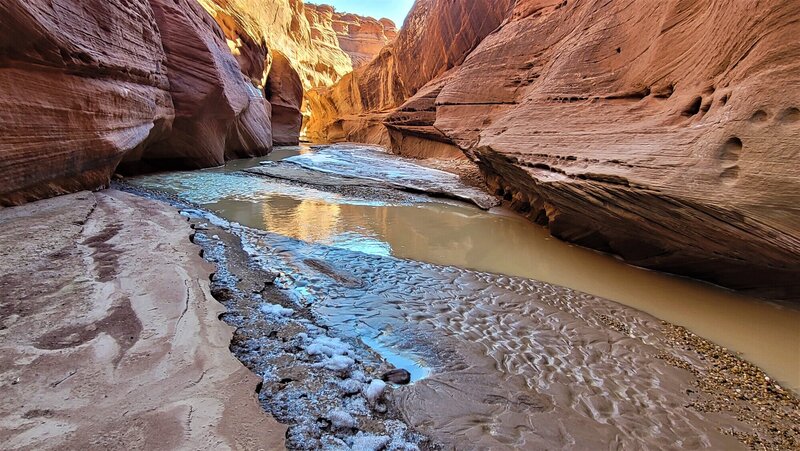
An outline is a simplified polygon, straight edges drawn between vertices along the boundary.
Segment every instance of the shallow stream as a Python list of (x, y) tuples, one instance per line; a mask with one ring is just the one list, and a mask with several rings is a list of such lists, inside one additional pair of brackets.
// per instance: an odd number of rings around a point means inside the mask
[[(771, 374), (796, 391), (800, 388), (800, 311), (744, 296), (708, 284), (630, 266), (611, 257), (562, 242), (550, 236), (546, 230), (504, 209), (496, 208), (488, 212), (460, 202), (448, 202), (420, 196), (396, 201), (349, 196), (240, 173), (242, 169), (258, 166), (262, 161), (277, 161), (296, 156), (314, 154), (314, 149), (305, 146), (280, 148), (265, 158), (231, 162), (224, 168), (146, 176), (133, 181), (140, 186), (167, 191), (199, 204), (228, 220), (300, 240), (368, 254), (388, 256), (499, 274), (529, 278), (567, 287), (618, 302), (649, 313), (658, 318), (683, 326), (712, 341), (733, 350)], [(330, 157), (322, 157), (319, 162), (330, 163)]]
[[(360, 166), (347, 161), (376, 151), (355, 145), (323, 148), (281, 148), (266, 158), (233, 162), (225, 168), (151, 175), (130, 180), (137, 186), (169, 192), (243, 227), (242, 242), (288, 279), (298, 307), (308, 307), (331, 329), (347, 338), (360, 340), (395, 366), (410, 370), (415, 384), (399, 391), (397, 401), (408, 423), (458, 448), (529, 448), (534, 442), (552, 447), (631, 446), (728, 448), (739, 444), (720, 432), (718, 417), (701, 414), (685, 405), (689, 374), (655, 358), (668, 350), (690, 365), (701, 364), (699, 355), (668, 347), (661, 319), (687, 328), (758, 365), (788, 388), (800, 389), (800, 311), (746, 297), (706, 284), (631, 267), (613, 258), (557, 241), (541, 228), (499, 207), (486, 211), (465, 203), (371, 185), (358, 186), (353, 180), (381, 180), (386, 168)], [(260, 165), (277, 171), (285, 163), (318, 172), (317, 183), (304, 173), (302, 183), (240, 172)], [(392, 171), (392, 177), (420, 179), (419, 167), (406, 174), (402, 160)], [(426, 173), (435, 185), (437, 172)]]

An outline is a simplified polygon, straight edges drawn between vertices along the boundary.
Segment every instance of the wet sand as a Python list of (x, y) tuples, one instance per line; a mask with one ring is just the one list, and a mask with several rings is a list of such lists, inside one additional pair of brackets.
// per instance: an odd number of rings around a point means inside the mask
[(217, 318), (225, 309), (210, 295), (208, 277), (213, 268), (198, 256), (199, 248), (189, 243), (190, 228), (174, 209), (165, 204), (111, 190), (95, 193), (78, 193), (0, 211), (0, 369), (0, 449), (276, 449), (282, 447), (285, 428), (262, 412), (255, 393), (259, 380), (229, 353), (232, 329)]
[(541, 282), (376, 256), (305, 243), (272, 234), (245, 229), (243, 233), (245, 245), (258, 251), (262, 264), (281, 269), (288, 281), (285, 290), (300, 295), (321, 323), (345, 338), (374, 337), (433, 370), (431, 376), (397, 392), (397, 405), (407, 423), (450, 449), (530, 449), (579, 448), (738, 449), (748, 444), (769, 449), (791, 449), (798, 446), (800, 409), (797, 398), (771, 381), (762, 372), (719, 347), (636, 310), (600, 298)]
[[(433, 449), (593, 449), (613, 447), (625, 449), (796, 449), (800, 440), (800, 400), (751, 364), (684, 329), (625, 306), (573, 290), (532, 280), (409, 261), (301, 242), (294, 239), (233, 224), (220, 227), (204, 222), (200, 227), (204, 249), (225, 249), (205, 254), (223, 269), (219, 278), (244, 281), (242, 298), (222, 294), (232, 312), (227, 320), (241, 328), (233, 351), (266, 381), (261, 403), (290, 427), (290, 449), (317, 449), (301, 445), (321, 438), (324, 444), (349, 437), (340, 430), (327, 426), (325, 413), (361, 398), (343, 392), (340, 385), (352, 377), (349, 371), (310, 372), (315, 358), (305, 351), (304, 338), (311, 324), (331, 337), (351, 343), (360, 366), (385, 371), (389, 363), (377, 364), (369, 344), (375, 340), (427, 370), (428, 376), (407, 387), (395, 387), (387, 396), (387, 417), (358, 416), (358, 426), (373, 434), (385, 434), (383, 420), (403, 419), (407, 431), (423, 432), (432, 442), (419, 442)], [(284, 322), (258, 315), (258, 304), (264, 302), (292, 310), (291, 320)], [(321, 434), (307, 425), (323, 424)]]

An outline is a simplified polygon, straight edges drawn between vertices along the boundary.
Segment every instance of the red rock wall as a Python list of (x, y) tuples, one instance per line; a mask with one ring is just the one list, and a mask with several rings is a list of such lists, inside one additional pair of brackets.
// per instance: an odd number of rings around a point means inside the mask
[(397, 26), (390, 20), (385, 18), (381, 20), (349, 13), (341, 13), (337, 12), (327, 5), (316, 6), (317, 9), (330, 9), (330, 19), (338, 41), (339, 47), (350, 56), (353, 68), (357, 69), (369, 63), (379, 54), (382, 49), (393, 41), (397, 35)]
[[(394, 24), (388, 19), (379, 20), (350, 14), (337, 13), (332, 6), (305, 4), (300, 0), (198, 0), (222, 28), (228, 45), (244, 70), (257, 85), (264, 88), (273, 104), (272, 118), (276, 145), (299, 143), (302, 120), (296, 115), (302, 110), (303, 92), (296, 93), (295, 73), (299, 78), (302, 90), (331, 85), (353, 70), (354, 66), (370, 60), (397, 34)], [(285, 85), (289, 90), (276, 99), (276, 85)]]
[(271, 147), (268, 103), (247, 83), (215, 23), (192, 1), (149, 1), (5, 0), (0, 5), (0, 123), (0, 205), (10, 205), (74, 191), (105, 186), (123, 157), (128, 166), (147, 164), (199, 167), (221, 164), (228, 157), (263, 154)]
[(272, 140), (268, 108), (262, 92), (242, 78), (241, 68), (234, 58), (215, 22), (195, 0), (150, 0), (162, 38), (167, 58), (167, 71), (176, 114), (172, 132), (166, 139), (154, 145), (141, 159), (163, 167), (169, 165), (188, 168), (198, 168), (221, 165), (228, 159), (265, 155), (271, 148)]
[(174, 113), (166, 67), (166, 58), (152, 10), (146, 0), (123, 2), (55, 0), (3, 0), (0, 4), (0, 136), (0, 205), (8, 205), (106, 184), (115, 167), (126, 153), (141, 151), (143, 146), (166, 135), (170, 129)]
[(267, 85), (265, 90), (268, 100), (272, 106), (273, 141), (274, 145), (299, 145), (299, 135), (302, 123), (302, 114), (300, 110), (303, 97), (303, 88), (301, 78), (292, 66), (290, 61), (280, 52), (274, 52), (271, 66), (267, 80)]
[[(391, 96), (377, 97), (390, 89), (365, 91), (368, 79), (403, 80), (396, 67), (416, 67), (411, 60), (394, 53), (372, 73), (339, 87), (317, 99), (323, 124), (315, 129), (323, 140), (336, 127), (345, 138), (361, 135), (366, 128), (358, 123), (378, 109), (397, 150), (405, 151), (404, 141), (414, 138), (416, 149), (454, 143), (482, 166), (494, 188), (516, 207), (563, 239), (620, 255), (634, 264), (696, 277), (762, 296), (800, 300), (800, 88), (800, 2), (762, 1), (757, 8), (736, 0), (674, 0), (642, 3), (619, 0), (518, 0), (502, 26), (484, 39), (464, 61), (445, 74), (437, 76), (411, 98), (399, 82)], [(397, 109), (397, 98), (408, 100)]]

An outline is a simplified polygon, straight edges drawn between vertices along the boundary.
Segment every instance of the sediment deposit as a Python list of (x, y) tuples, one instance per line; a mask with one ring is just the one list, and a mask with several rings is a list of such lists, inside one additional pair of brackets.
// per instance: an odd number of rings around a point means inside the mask
[(0, 443), (4, 449), (117, 449), (189, 448), (276, 449), (283, 446), (284, 429), (261, 410), (255, 391), (259, 380), (228, 352), (233, 330), (217, 318), (225, 309), (209, 293), (209, 276), (214, 268), (197, 255), (199, 248), (190, 243), (190, 226), (175, 210), (165, 204), (114, 191), (83, 192), (0, 211), (0, 271), (4, 275), (0, 284), (0, 369)]

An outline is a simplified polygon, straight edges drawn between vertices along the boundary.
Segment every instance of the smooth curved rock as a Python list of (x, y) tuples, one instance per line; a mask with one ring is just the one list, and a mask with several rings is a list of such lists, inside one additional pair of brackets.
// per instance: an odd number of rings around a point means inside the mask
[(245, 79), (238, 64), (232, 55), (217, 24), (194, 0), (150, 0), (161, 33), (167, 57), (167, 67), (176, 114), (173, 131), (167, 139), (156, 144), (139, 158), (160, 167), (198, 168), (221, 165), (228, 159), (264, 155), (271, 149), (272, 141), (267, 103), (258, 89)]
[(88, 3), (75, 0), (4, 0), (0, 5), (3, 25), (0, 29), (0, 179), (0, 206), (6, 206), (88, 188), (96, 188), (107, 184), (116, 166), (125, 154), (137, 152), (169, 132), (174, 114), (161, 39), (151, 8), (146, 0), (132, 0), (122, 4)]
[(655, 8), (634, 8), (622, 1), (560, 4), (529, 1), (519, 3), (510, 21), (483, 42), (447, 82), (438, 97), (435, 126), (478, 160), (497, 190), (514, 199), (514, 204), (561, 238), (618, 254), (637, 265), (688, 275), (767, 297), (800, 299), (800, 156), (796, 150), (800, 139), (800, 124), (792, 114), (800, 104), (800, 77), (800, 43), (792, 37), (800, 34), (800, 6), (777, 2), (733, 13), (728, 2), (662, 2)]
[(169, 167), (195, 168), (221, 165), (228, 158), (262, 155), (272, 147), (268, 105), (258, 89), (246, 80), (215, 22), (193, 1), (139, 0), (122, 2), (26, 1), (9, 0), (0, 4), (4, 25), (0, 32), (0, 149), (0, 204), (5, 206), (84, 189), (105, 187), (118, 166), (126, 170), (158, 169)]
[(299, 75), (293, 68), (289, 60), (279, 52), (274, 52), (271, 66), (267, 80), (265, 91), (268, 100), (272, 107), (271, 121), (273, 129), (273, 145), (298, 145), (302, 121), (301, 109), (303, 98), (303, 86)]

